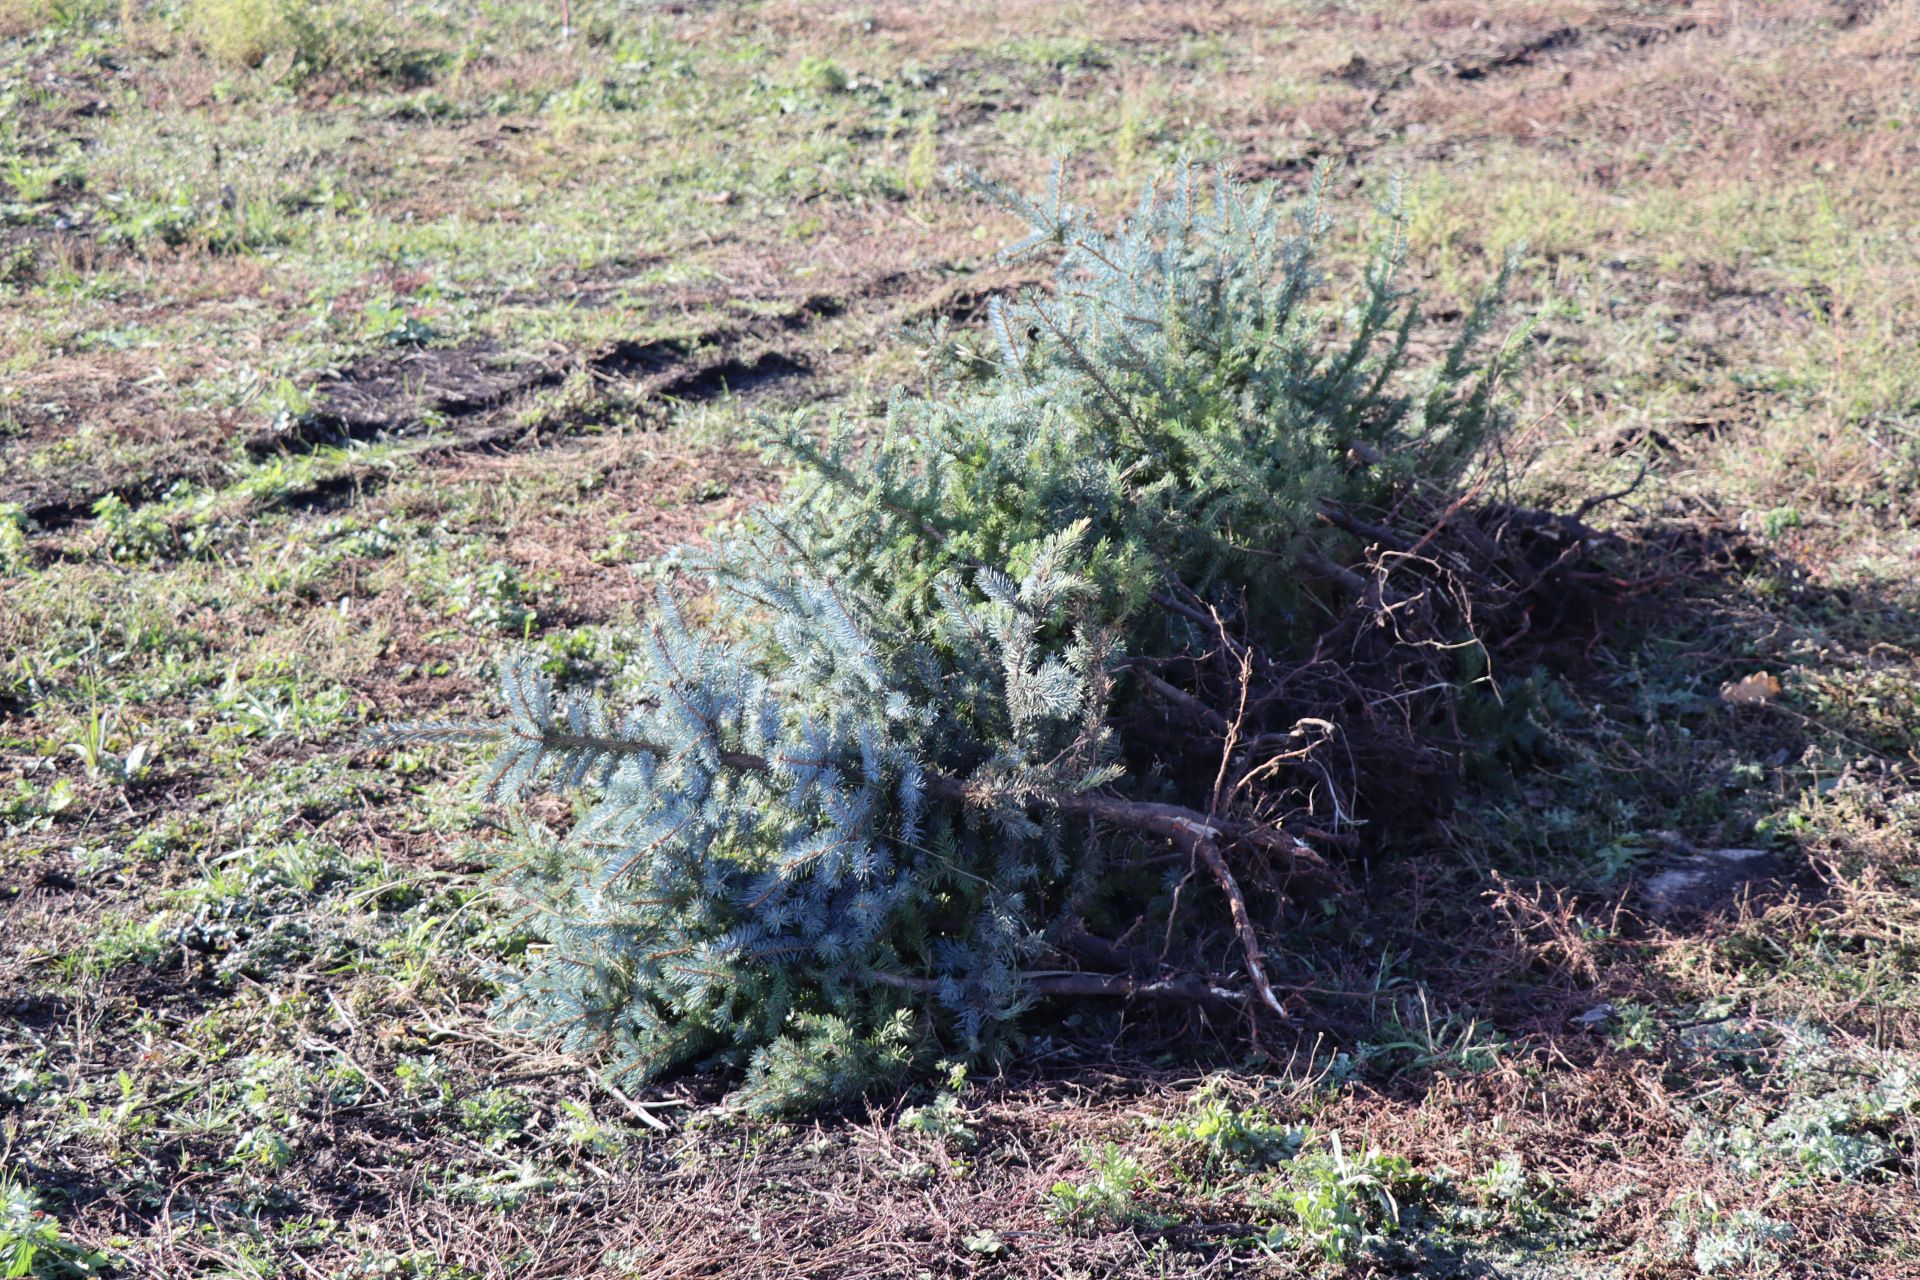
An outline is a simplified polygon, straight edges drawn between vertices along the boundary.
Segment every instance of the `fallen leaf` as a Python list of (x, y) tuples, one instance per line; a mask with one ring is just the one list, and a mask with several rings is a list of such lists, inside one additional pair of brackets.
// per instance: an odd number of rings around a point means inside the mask
[(1737, 705), (1762, 705), (1779, 696), (1783, 689), (1779, 679), (1767, 672), (1763, 671), (1748, 676), (1724, 686), (1719, 693), (1723, 701)]

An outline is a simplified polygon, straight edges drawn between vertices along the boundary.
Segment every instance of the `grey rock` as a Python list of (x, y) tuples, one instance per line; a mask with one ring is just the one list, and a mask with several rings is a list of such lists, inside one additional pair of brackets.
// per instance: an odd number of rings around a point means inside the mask
[(1749, 848), (1724, 848), (1694, 852), (1683, 860), (1650, 876), (1638, 889), (1643, 906), (1658, 919), (1705, 911), (1735, 898), (1749, 884), (1778, 880), (1787, 868), (1779, 855), (1769, 850)]

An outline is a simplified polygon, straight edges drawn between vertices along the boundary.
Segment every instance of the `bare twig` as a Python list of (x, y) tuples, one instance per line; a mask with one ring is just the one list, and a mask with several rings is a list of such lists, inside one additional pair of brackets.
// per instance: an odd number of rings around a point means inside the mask
[(1408, 545), (1404, 539), (1385, 527), (1362, 521), (1343, 508), (1331, 502), (1322, 502), (1318, 511), (1320, 518), (1358, 537), (1365, 538), (1389, 550), (1405, 551)]
[(1619, 490), (1586, 498), (1576, 508), (1570, 519), (1576, 523), (1582, 522), (1591, 511), (1607, 504), (1625, 499), (1638, 490), (1648, 474), (1650, 463), (1643, 457), (1637, 474), (1631, 482)]
[(1275, 995), (1265, 972), (1263, 953), (1237, 882), (1217, 847), (1211, 839), (1196, 837), (1192, 845), (1194, 854), (1207, 866), (1228, 899), (1230, 909), (1248, 965), (1249, 977), (1262, 1000), (1274, 1013), (1284, 1019), (1288, 1014)]
[[(1221, 748), (1220, 759), (1208, 812), (1210, 816), (1218, 816), (1229, 769), (1246, 717), (1248, 694), (1252, 669), (1251, 658), (1244, 648), (1240, 651), (1238, 705), (1235, 717), (1228, 725)], [(1211, 610), (1214, 623), (1224, 645), (1230, 645), (1224, 623), (1216, 610)]]
[(1224, 716), (1194, 696), (1178, 688), (1144, 667), (1136, 664), (1133, 669), (1148, 688), (1164, 700), (1192, 716), (1214, 733), (1225, 736), (1232, 727)]
[[(628, 1112), (643, 1123), (658, 1132), (671, 1132), (671, 1127), (650, 1112), (647, 1107), (633, 1099), (603, 1079), (595, 1082), (601, 1090), (623, 1105)], [(686, 1104), (675, 1101), (669, 1105), (682, 1106)]]
[[(1072, 971), (1021, 972), (1018, 979), (1030, 990), (1041, 996), (1068, 996), (1146, 998), (1191, 1003), (1242, 1003), (1246, 994), (1215, 978), (1192, 975), (1177, 975), (1156, 979), (1141, 979), (1125, 974), (1108, 974)], [(937, 979), (916, 977), (871, 969), (864, 976), (877, 985), (922, 993), (936, 992), (942, 983)]]
[(1366, 595), (1375, 585), (1362, 575), (1325, 557), (1312, 548), (1302, 545), (1297, 549), (1297, 559), (1300, 564), (1318, 577), (1340, 584), (1356, 594)]

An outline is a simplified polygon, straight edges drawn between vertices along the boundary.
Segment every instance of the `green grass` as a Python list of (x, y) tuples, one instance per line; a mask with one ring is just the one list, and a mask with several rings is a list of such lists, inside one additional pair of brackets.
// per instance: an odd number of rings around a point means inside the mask
[[(1057, 7), (932, 23), (907, 6), (644, 9), (579, 1), (569, 41), (550, 5), (28, 4), (0, 5), (0, 974), (0, 1274), (634, 1274), (681, 1261), (864, 1274), (1187, 1273), (1218, 1257), (1277, 1273), (1899, 1276), (1912, 1270), (1920, 1013), (1920, 589), (1920, 361), (1903, 321), (1916, 307), (1913, 25), (1899, 10), (1694, 16), (1693, 31), (1645, 6), (1575, 5), (1553, 16), (1581, 41), (1494, 65), (1540, 31), (1519, 5), (1455, 28), (1419, 7), (1365, 3), (1223, 27), (1208, 5), (1146, 31), (1115, 7)], [(1066, 1009), (1029, 1070), (785, 1129), (715, 1115), (699, 1079), (628, 1097), (491, 1018), (492, 972), (532, 945), (486, 892), (492, 816), (467, 799), (461, 758), (361, 748), (368, 723), (488, 710), (492, 657), (514, 643), (581, 677), (624, 661), (668, 546), (736, 510), (772, 482), (742, 442), (749, 415), (813, 396), (872, 402), (915, 373), (900, 327), (1011, 281), (989, 260), (1007, 228), (945, 187), (951, 164), (1025, 178), (1058, 147), (1103, 205), (1181, 153), (1294, 179), (1330, 159), (1357, 212), (1402, 175), (1430, 305), (1458, 306), (1507, 247), (1527, 242), (1518, 499), (1564, 509), (1642, 478), (1626, 500), (1600, 510), (1630, 602), (1531, 676), (1507, 670), (1513, 757), (1480, 771), (1424, 847), (1373, 869), (1368, 892), (1294, 928), (1271, 967), (1297, 1002), (1301, 1040), (1242, 1055), (1228, 1027), (1121, 1028), (1098, 1009)], [(558, 372), (493, 410), (419, 392), (390, 432), (325, 430), (336, 380), (481, 345), (501, 365)], [(1692, 848), (1762, 847), (1800, 869), (1794, 888), (1690, 920), (1653, 920), (1636, 886)], [(770, 350), (807, 366), (733, 397), (711, 393)], [(1777, 700), (1739, 707), (1719, 690), (1762, 669), (1782, 680)]]

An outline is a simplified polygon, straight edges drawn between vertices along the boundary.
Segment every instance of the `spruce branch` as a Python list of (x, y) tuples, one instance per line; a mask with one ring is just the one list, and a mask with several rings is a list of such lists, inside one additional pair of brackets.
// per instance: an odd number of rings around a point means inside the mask
[[(1308, 883), (1327, 884), (1335, 880), (1329, 863), (1303, 839), (1280, 829), (1228, 818), (1210, 817), (1194, 809), (1169, 803), (1137, 801), (1098, 792), (1073, 792), (1047, 788), (1020, 788), (1021, 803), (1046, 807), (1066, 816), (1083, 818), (1167, 841), (1213, 866), (1217, 846), (1210, 857), (1195, 842), (1225, 841), (1253, 847), (1279, 859), (1289, 873)], [(639, 756), (665, 759), (673, 754), (665, 745), (650, 740), (585, 734), (510, 721), (500, 725), (460, 724), (463, 736), (454, 737), (437, 724), (399, 725), (381, 731), (380, 741), (512, 741), (539, 760), (585, 754), (597, 759)], [(1002, 798), (1004, 782), (973, 782), (921, 766), (918, 777), (928, 793), (953, 804), (988, 809)], [(735, 750), (720, 750), (715, 757), (728, 770), (765, 775), (778, 769), (817, 770), (825, 764), (823, 759), (789, 755), (767, 756)]]

